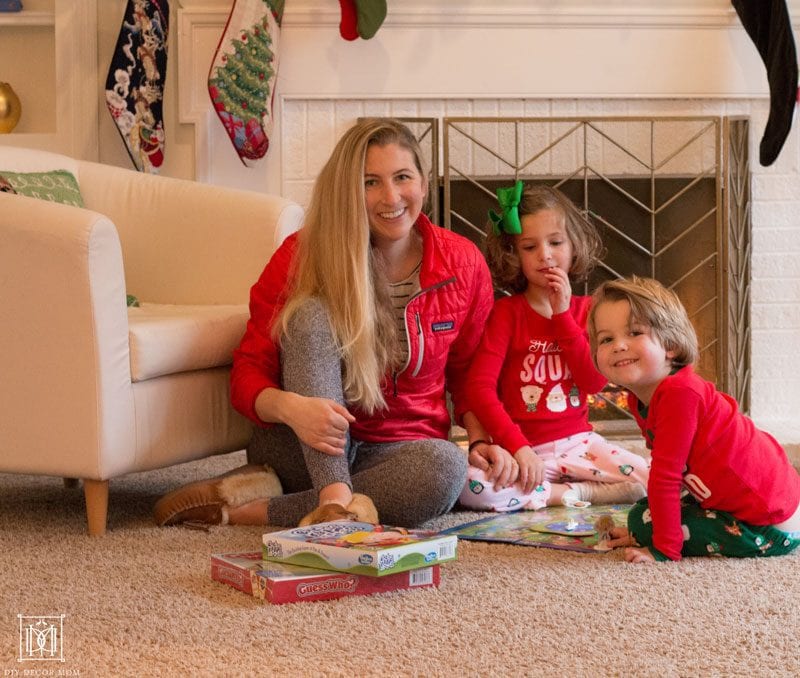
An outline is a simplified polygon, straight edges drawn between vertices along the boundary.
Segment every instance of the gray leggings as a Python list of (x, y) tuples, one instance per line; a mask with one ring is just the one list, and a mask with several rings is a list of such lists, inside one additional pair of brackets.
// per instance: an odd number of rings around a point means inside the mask
[[(301, 442), (287, 425), (276, 425), (266, 429), (257, 427), (247, 450), (248, 463), (268, 464), (274, 468), (283, 485), (285, 495), (269, 500), (268, 523), (275, 526), (293, 526), (318, 505), (318, 490), (333, 482), (347, 482), (355, 492), (366, 494), (374, 501), (382, 523), (410, 527), (450, 511), (466, 482), (467, 466), (466, 456), (454, 443), (441, 439), (422, 439), (384, 443), (371, 443), (348, 438), (345, 456), (333, 456), (319, 452)], [(287, 335), (280, 341), (283, 387), (300, 395), (328, 398), (344, 404), (341, 365), (324, 306), (317, 300), (310, 300), (292, 317)]]

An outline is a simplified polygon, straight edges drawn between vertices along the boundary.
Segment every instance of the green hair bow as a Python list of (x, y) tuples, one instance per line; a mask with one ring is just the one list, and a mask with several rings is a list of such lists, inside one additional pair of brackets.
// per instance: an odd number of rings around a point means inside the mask
[(518, 235), (522, 232), (518, 208), (524, 188), (524, 184), (521, 180), (517, 180), (513, 186), (505, 188), (499, 188), (496, 192), (500, 207), (502, 211), (500, 215), (496, 214), (493, 210), (489, 210), (489, 216), (493, 224), (493, 231), (495, 235), (499, 235), (504, 232), (510, 235)]

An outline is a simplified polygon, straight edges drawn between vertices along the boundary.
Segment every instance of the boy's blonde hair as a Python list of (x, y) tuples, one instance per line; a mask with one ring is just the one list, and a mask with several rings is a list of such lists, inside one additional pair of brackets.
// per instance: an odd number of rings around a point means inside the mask
[(279, 322), (273, 327), (273, 336), (277, 337), (286, 332), (289, 319), (307, 298), (319, 298), (326, 307), (343, 365), (343, 386), (346, 400), (367, 412), (386, 407), (380, 385), (388, 370), (396, 365), (400, 351), (395, 318), (382, 261), (372, 248), (365, 194), (365, 158), (369, 146), (395, 144), (409, 151), (425, 186), (427, 174), (418, 142), (412, 132), (400, 122), (392, 119), (370, 118), (358, 122), (341, 137), (315, 182), (304, 225), (298, 237), (298, 248), (291, 274), (294, 282)]
[[(577, 282), (584, 281), (594, 267), (602, 251), (602, 244), (598, 233), (594, 226), (569, 198), (556, 188), (542, 184), (525, 186), (518, 209), (520, 218), (547, 209), (555, 210), (564, 217), (566, 235), (573, 246), (573, 261), (569, 273), (570, 278)], [(501, 231), (498, 236), (490, 226), (486, 242), (487, 261), (496, 286), (518, 293), (526, 290), (528, 284), (521, 267), (516, 247), (516, 236)]]
[(605, 302), (627, 301), (630, 305), (630, 323), (640, 323), (649, 327), (653, 336), (657, 339), (665, 350), (675, 352), (671, 364), (676, 367), (692, 364), (697, 361), (699, 352), (696, 332), (681, 301), (675, 293), (654, 279), (632, 276), (633, 277), (603, 282), (594, 292), (591, 309), (587, 321), (587, 328), (593, 357), (596, 361), (597, 343), (597, 331), (595, 320), (597, 308)]

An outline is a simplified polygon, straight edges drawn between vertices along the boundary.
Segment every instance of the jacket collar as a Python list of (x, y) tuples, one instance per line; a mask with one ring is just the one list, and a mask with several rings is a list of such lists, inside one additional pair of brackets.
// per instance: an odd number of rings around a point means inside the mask
[(414, 225), (422, 237), (423, 248), (422, 261), (420, 271), (420, 284), (423, 289), (440, 283), (448, 279), (455, 277), (455, 273), (446, 257), (442, 255), (438, 235), (438, 231), (441, 227), (434, 225), (425, 214), (421, 213)]

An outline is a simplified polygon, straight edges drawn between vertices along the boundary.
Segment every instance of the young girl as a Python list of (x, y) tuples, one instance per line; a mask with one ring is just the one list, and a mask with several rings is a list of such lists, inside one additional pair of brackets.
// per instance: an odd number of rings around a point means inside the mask
[(779, 443), (770, 435), (756, 428), (750, 419), (739, 412), (736, 401), (693, 372), (692, 364), (698, 356), (696, 335), (685, 310), (676, 295), (655, 280), (636, 278), (607, 282), (596, 290), (587, 328), (598, 368), (609, 380), (630, 390), (629, 404), (653, 454), (647, 496), (633, 507), (628, 518), (628, 529), (617, 528), (609, 545), (642, 546), (625, 550), (627, 562), (678, 560), (683, 556), (718, 555), (734, 557), (785, 555), (800, 545), (800, 478)]
[(518, 180), (513, 188), (498, 190), (503, 215), (490, 214), (494, 225), (486, 243), (489, 265), (497, 284), (517, 293), (496, 302), (469, 371), (470, 410), (480, 423), (471, 427), (468, 481), (459, 499), (464, 506), (474, 509), (504, 511), (558, 504), (599, 503), (631, 503), (643, 497), (648, 475), (647, 460), (611, 443), (592, 431), (585, 397), (602, 389), (607, 382), (593, 364), (584, 327), (590, 298), (571, 294), (570, 278), (583, 280), (592, 267), (601, 248), (599, 235), (570, 200), (556, 189), (541, 185), (527, 188)]

